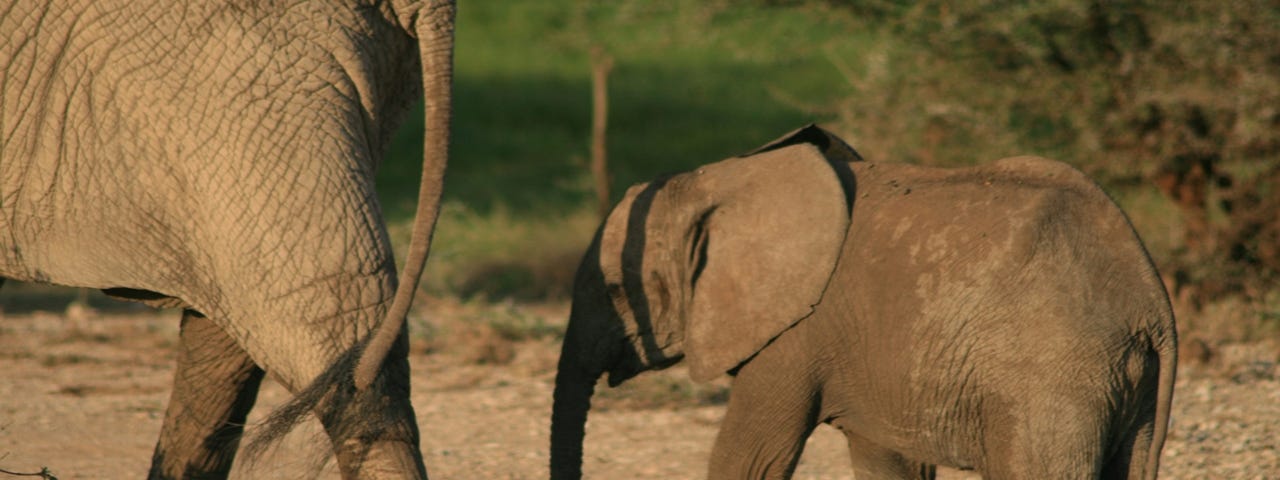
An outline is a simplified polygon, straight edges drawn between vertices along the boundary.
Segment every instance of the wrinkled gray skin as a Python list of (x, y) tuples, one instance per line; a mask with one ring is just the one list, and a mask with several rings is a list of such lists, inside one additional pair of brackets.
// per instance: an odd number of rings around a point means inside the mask
[[(297, 393), (326, 371), (342, 385), (313, 385), (315, 409), (330, 437), (345, 478), (425, 478), (416, 423), (411, 405), (403, 323), (428, 248), (437, 210), (449, 130), (454, 8), (452, 1), (366, 0), (285, 1), (9, 0), (0, 7), (0, 277), (101, 289), (116, 296), (184, 309), (175, 385), (149, 475), (153, 478), (224, 478), (237, 451), (242, 425), (266, 370)], [(423, 186), (403, 284), (398, 284), (392, 252), (374, 189), (374, 172), (407, 108), (425, 93), (427, 101)]]
[(552, 429), (551, 478), (579, 479), (585, 419), (596, 380), (606, 372), (612, 386), (640, 373), (686, 360), (695, 381), (733, 374), (728, 409), (711, 455), (709, 478), (789, 478), (809, 433), (822, 422), (846, 434), (857, 478), (934, 478), (934, 464), (976, 470), (989, 479), (1099, 478), (1155, 478), (1169, 414), (1176, 356), (1175, 324), (1162, 283), (1125, 216), (1096, 185), (1067, 165), (1035, 157), (1010, 158), (979, 167), (952, 170), (860, 161), (837, 137), (809, 126), (754, 153), (632, 188), (605, 222), (581, 264), (556, 382)]

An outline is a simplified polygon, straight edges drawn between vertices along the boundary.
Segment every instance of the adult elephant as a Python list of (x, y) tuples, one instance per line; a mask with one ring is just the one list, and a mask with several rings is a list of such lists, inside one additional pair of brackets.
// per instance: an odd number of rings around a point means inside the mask
[(733, 374), (728, 409), (711, 455), (710, 478), (788, 478), (795, 467), (808, 435), (820, 423), (832, 424), (846, 435), (858, 478), (934, 478), (933, 464), (972, 469), (991, 479), (1092, 478), (1155, 478), (1169, 415), (1176, 357), (1175, 323), (1162, 283), (1125, 215), (1088, 178), (1064, 164), (1031, 157), (1010, 158), (979, 167), (950, 170), (856, 160), (857, 154), (829, 132), (809, 126), (746, 157), (735, 158), (631, 188), (606, 220), (580, 266), (556, 380), (552, 427), (551, 473), (554, 479), (580, 478), (584, 425), (595, 381), (607, 372), (610, 385), (685, 360), (695, 381)]
[[(426, 477), (409, 390), (404, 322), (429, 246), (437, 214), (449, 136), (454, 7), (452, 0), (334, 0), (299, 2), (235, 0), (151, 1), (9, 0), (0, 11), (0, 277), (100, 289), (117, 296), (184, 309), (179, 357), (173, 392), (150, 472), (153, 478), (225, 477), (235, 454), (244, 421), (265, 370), (306, 398), (290, 412), (315, 411), (326, 428), (345, 478)], [(423, 93), (427, 104), (422, 184), (406, 269), (398, 284), (393, 256), (374, 189), (374, 173), (401, 118)]]

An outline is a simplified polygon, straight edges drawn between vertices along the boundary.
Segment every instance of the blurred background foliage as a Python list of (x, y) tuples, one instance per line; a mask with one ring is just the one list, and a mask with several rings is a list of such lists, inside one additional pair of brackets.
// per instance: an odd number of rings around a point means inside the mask
[[(446, 202), (425, 281), (430, 295), (485, 301), (564, 300), (578, 259), (598, 224), (588, 163), (591, 120), (591, 50), (605, 51), (615, 61), (609, 81), (609, 161), (614, 199), (632, 184), (743, 152), (812, 121), (838, 132), (869, 160), (957, 167), (1024, 153), (1065, 160), (1091, 175), (1122, 205), (1146, 242), (1169, 287), (1185, 334), (1221, 341), (1280, 337), (1280, 120), (1280, 5), (1273, 0), (1048, 0), (1037, 2), (982, 0), (461, 0), (458, 32), (455, 135), (446, 188)], [(417, 112), (406, 121), (378, 175), (383, 207), (398, 248), (407, 240), (419, 171), (421, 118)]]
[[(743, 152), (803, 123), (816, 122), (839, 132), (868, 159), (956, 167), (1023, 153), (1068, 161), (1096, 179), (1128, 212), (1161, 269), (1187, 331), (1213, 338), (1280, 336), (1280, 294), (1276, 288), (1280, 247), (1280, 5), (1268, 0), (1158, 2), (1153, 0), (1079, 1), (807, 0), (667, 1), (493, 0), (463, 3), (459, 27), (457, 134), (446, 194), (448, 204), (427, 281), (435, 293), (515, 299), (564, 298), (580, 251), (596, 226), (587, 161), (590, 119), (590, 48), (601, 48), (616, 60), (610, 81), (609, 153), (614, 199), (630, 184)], [(402, 224), (411, 214), (418, 125), (409, 122), (382, 177), (392, 224)]]
[(1025, 151), (1069, 162), (1093, 176), (1128, 209), (1177, 293), (1196, 304), (1235, 294), (1261, 300), (1271, 295), (1280, 261), (1278, 221), (1280, 194), (1273, 186), (1280, 177), (1280, 4), (1266, 1), (1190, 2), (1121, 1), (975, 2), (852, 2), (829, 0), (825, 5), (856, 12), (855, 17), (879, 20), (887, 40), (843, 66), (852, 91), (834, 113), (842, 127), (868, 140), (859, 144), (869, 156), (928, 164), (959, 165)]

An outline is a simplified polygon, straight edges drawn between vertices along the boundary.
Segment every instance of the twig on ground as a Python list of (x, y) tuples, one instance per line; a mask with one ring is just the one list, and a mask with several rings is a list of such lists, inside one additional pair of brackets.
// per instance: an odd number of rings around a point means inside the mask
[(13, 476), (39, 477), (45, 480), (58, 480), (57, 477), (52, 474), (48, 467), (41, 467), (41, 471), (33, 473), (29, 473), (15, 472), (3, 469), (0, 469), (0, 474)]

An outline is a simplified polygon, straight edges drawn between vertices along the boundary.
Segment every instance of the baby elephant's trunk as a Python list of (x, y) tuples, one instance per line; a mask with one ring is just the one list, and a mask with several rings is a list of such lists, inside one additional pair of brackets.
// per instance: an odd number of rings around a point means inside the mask
[(575, 480), (582, 477), (583, 442), (588, 411), (598, 375), (587, 373), (587, 369), (573, 360), (570, 352), (579, 351), (572, 344), (572, 335), (567, 335), (559, 363), (554, 392), (551, 434), (551, 478), (555, 480)]

